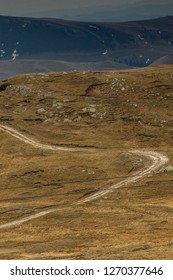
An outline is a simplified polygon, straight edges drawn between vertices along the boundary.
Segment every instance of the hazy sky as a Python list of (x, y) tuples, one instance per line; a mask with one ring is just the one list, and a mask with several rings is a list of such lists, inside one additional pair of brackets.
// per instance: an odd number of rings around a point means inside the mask
[[(148, 13), (148, 17), (152, 17), (163, 15), (173, 15), (173, 0), (0, 0), (0, 14), (3, 15), (26, 16), (62, 17), (65, 16), (74, 18), (78, 19), (80, 16), (86, 18), (90, 16), (94, 18), (94, 12), (96, 15), (96, 17), (108, 17), (108, 18), (113, 16), (113, 8), (115, 8), (115, 15), (121, 18), (124, 14), (124, 18), (130, 14), (132, 18), (135, 17), (135, 14), (147, 18)], [(109, 11), (112, 13), (109, 16)]]

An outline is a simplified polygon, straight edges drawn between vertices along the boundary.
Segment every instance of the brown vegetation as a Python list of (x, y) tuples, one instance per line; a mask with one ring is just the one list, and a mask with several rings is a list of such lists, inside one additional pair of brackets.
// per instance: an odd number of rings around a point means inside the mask
[(83, 151), (74, 152), (60, 151), (48, 151), (30, 146), (0, 130), (0, 154), (1, 158), (0, 167), (1, 182), (0, 187), (1, 206), (0, 211), (0, 225), (40, 212), (45, 209), (59, 208), (56, 212), (32, 220), (12, 228), (0, 229), (0, 259), (161, 259), (172, 259), (173, 253), (172, 233), (173, 225), (173, 190), (172, 186), (173, 178), (173, 172), (168, 170), (154, 173), (152, 177), (146, 177), (132, 185), (128, 185), (102, 198), (76, 206), (72, 204), (90, 194), (121, 180), (146, 166), (150, 163), (146, 158), (125, 154), (128, 150), (139, 149), (160, 151), (169, 157), (169, 165), (173, 165), (173, 152), (172, 148), (173, 132), (173, 66), (160, 66), (136, 70), (97, 72), (80, 72), (21, 75), (1, 82), (0, 89), (0, 124), (6, 125), (44, 144), (61, 145), (65, 147), (84, 147)]

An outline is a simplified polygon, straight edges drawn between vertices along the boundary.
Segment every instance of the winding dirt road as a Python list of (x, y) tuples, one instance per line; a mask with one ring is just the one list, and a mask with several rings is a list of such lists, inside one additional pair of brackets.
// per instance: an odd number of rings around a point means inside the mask
[(7, 126), (1, 125), (0, 126), (0, 130), (1, 130), (7, 133), (24, 142), (31, 145), (36, 148), (40, 148), (46, 150), (51, 150), (55, 151), (57, 150), (70, 151), (74, 152), (75, 151), (81, 151), (84, 149), (82, 148), (71, 148), (59, 146), (53, 145), (42, 144), (38, 141), (36, 141), (26, 136), (12, 128)]
[(145, 169), (141, 171), (136, 172), (132, 177), (128, 177), (124, 180), (120, 182), (113, 185), (107, 189), (102, 190), (97, 192), (97, 193), (90, 196), (76, 203), (77, 204), (82, 204), (82, 203), (96, 199), (109, 193), (114, 191), (116, 189), (120, 188), (129, 184), (133, 183), (143, 177), (147, 176), (164, 165), (169, 161), (167, 157), (164, 155), (160, 153), (152, 151), (147, 151), (133, 150), (128, 152), (130, 154), (134, 154), (142, 156), (149, 157), (152, 161), (151, 165), (149, 166)]
[[(150, 165), (144, 169), (135, 173), (134, 173), (132, 177), (128, 177), (122, 181), (118, 183), (114, 184), (110, 187), (106, 189), (103, 189), (85, 198), (71, 204), (71, 206), (78, 205), (94, 200), (105, 195), (114, 191), (114, 190), (133, 183), (142, 178), (149, 175), (164, 165), (169, 161), (167, 157), (166, 156), (162, 154), (157, 152), (151, 151), (131, 150), (133, 151), (128, 151), (127, 153), (150, 158), (151, 162), (151, 165)], [(15, 130), (10, 127), (4, 125), (0, 125), (0, 130), (1, 130), (26, 143), (31, 145), (36, 148), (40, 148), (43, 149), (57, 151), (55, 150), (70, 151), (83, 151), (83, 149), (81, 148), (69, 148), (60, 146), (56, 146), (43, 144), (30, 138)], [(8, 223), (0, 225), (0, 229), (7, 228), (14, 226), (18, 226), (23, 223), (40, 217), (59, 210), (65, 209), (65, 207), (63, 208), (57, 208), (51, 209), (37, 213), (21, 219)]]

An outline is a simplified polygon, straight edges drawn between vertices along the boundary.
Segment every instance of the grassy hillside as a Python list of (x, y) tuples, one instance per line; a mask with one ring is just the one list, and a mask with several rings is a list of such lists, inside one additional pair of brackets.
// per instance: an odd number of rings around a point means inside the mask
[(64, 147), (82, 148), (81, 151), (49, 151), (36, 148), (0, 130), (1, 179), (0, 188), (1, 198), (0, 225), (38, 213), (43, 210), (58, 208), (57, 211), (12, 228), (0, 229), (0, 259), (7, 259), (147, 259), (172, 259), (173, 255), (172, 235), (173, 221), (173, 204), (172, 193), (173, 171), (168, 169), (155, 172), (152, 176), (144, 178), (134, 184), (125, 186), (104, 197), (79, 205), (73, 205), (78, 201), (127, 177), (144, 168), (151, 163), (149, 159), (128, 154), (128, 150), (137, 149), (152, 150), (161, 152), (169, 157), (169, 165), (173, 166), (173, 151), (172, 147), (173, 129), (173, 65), (153, 67), (137, 70), (115, 71), (28, 74), (17, 76), (0, 82), (0, 124), (6, 125), (15, 129), (23, 134), (44, 144), (60, 145)]

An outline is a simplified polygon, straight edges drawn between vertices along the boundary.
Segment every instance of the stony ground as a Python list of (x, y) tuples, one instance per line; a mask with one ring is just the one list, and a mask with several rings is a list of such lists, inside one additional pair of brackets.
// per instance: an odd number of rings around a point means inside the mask
[[(1, 204), (0, 211), (0, 225), (38, 212), (42, 210), (58, 207), (58, 211), (25, 223), (17, 227), (0, 230), (0, 259), (148, 259), (173, 259), (173, 242), (172, 238), (173, 222), (173, 191), (172, 187), (173, 179), (173, 151), (172, 147), (173, 133), (173, 66), (159, 66), (137, 70), (97, 72), (80, 72), (22, 75), (2, 81), (0, 85), (0, 123), (11, 127), (28, 136), (45, 144), (59, 145), (70, 147), (84, 147), (82, 152), (49, 151), (38, 149), (26, 144), (0, 130), (0, 174), (1, 178), (0, 189)], [(102, 198), (77, 206), (71, 205), (75, 202), (100, 189), (108, 187), (112, 184), (120, 181), (151, 163), (147, 159), (126, 154), (131, 149), (155, 150), (166, 154), (170, 160), (168, 166), (153, 175), (133, 184), (122, 188)]]

